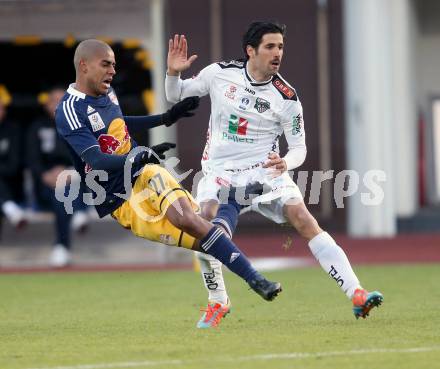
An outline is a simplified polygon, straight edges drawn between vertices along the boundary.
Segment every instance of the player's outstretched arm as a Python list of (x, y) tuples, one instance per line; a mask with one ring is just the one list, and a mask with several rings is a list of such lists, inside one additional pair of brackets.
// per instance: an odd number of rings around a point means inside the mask
[(168, 110), (162, 116), (162, 121), (166, 126), (170, 126), (182, 118), (194, 116), (194, 112), (198, 107), (201, 99), (197, 96), (192, 96), (186, 98), (179, 102), (175, 104)]
[(167, 74), (171, 76), (177, 76), (183, 71), (187, 70), (191, 65), (197, 57), (197, 55), (193, 55), (188, 58), (188, 46), (187, 41), (185, 35), (180, 35), (180, 36), (176, 34), (174, 37), (169, 40), (169, 47), (167, 61)]
[(194, 112), (198, 107), (200, 98), (197, 96), (190, 96), (175, 104), (163, 114), (147, 116), (124, 116), (124, 120), (128, 129), (131, 134), (143, 133), (152, 128), (163, 125), (170, 126), (182, 118), (194, 116), (195, 112)]

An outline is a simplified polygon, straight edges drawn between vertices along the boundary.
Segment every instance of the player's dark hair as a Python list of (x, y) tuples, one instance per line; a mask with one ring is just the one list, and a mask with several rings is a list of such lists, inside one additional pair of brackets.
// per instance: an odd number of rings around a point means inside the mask
[(264, 35), (270, 33), (280, 33), (284, 39), (286, 31), (286, 25), (273, 22), (264, 22), (258, 21), (250, 24), (247, 30), (242, 38), (242, 45), (246, 60), (249, 59), (246, 49), (248, 45), (252, 46), (253, 48), (257, 49), (261, 42)]

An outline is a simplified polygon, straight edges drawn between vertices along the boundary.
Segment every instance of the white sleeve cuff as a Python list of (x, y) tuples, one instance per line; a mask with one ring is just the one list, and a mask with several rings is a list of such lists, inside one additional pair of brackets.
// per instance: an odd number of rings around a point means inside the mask
[(172, 103), (176, 103), (176, 102), (180, 101), (181, 90), (182, 86), (182, 81), (179, 76), (170, 76), (166, 73), (165, 84), (165, 92), (167, 100)]
[(285, 160), (287, 166), (287, 170), (291, 170), (296, 168), (303, 164), (305, 160), (307, 151), (305, 146), (301, 146), (290, 149), (284, 157), (283, 159)]

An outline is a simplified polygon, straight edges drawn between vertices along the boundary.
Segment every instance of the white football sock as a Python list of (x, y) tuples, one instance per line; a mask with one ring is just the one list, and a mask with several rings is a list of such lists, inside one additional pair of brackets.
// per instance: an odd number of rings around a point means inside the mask
[(309, 246), (313, 255), (318, 261), (322, 267), (336, 282), (341, 288), (349, 299), (352, 297), (356, 288), (361, 288), (359, 281), (353, 270), (345, 253), (336, 243), (332, 237), (326, 232), (322, 232), (309, 241)]
[(222, 270), (222, 263), (212, 256), (211, 255), (199, 252), (196, 252), (198, 258), (200, 262), (201, 273), (204, 285), (208, 292), (208, 300), (218, 302), (222, 304), (228, 304), (228, 298), (225, 287)]

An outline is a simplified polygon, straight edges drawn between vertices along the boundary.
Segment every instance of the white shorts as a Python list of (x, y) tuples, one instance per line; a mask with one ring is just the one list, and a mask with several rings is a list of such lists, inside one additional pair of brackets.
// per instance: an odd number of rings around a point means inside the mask
[(239, 204), (244, 206), (240, 213), (241, 214), (251, 211), (255, 211), (277, 223), (285, 223), (289, 221), (285, 218), (283, 210), (285, 203), (297, 204), (303, 201), (303, 197), (298, 187), (286, 171), (280, 176), (275, 178), (271, 178), (267, 176), (260, 178), (258, 182), (247, 182), (247, 188), (252, 187), (252, 184), (262, 189), (262, 194), (254, 194), (257, 192), (252, 192), (248, 199), (245, 195), (245, 187), (241, 181), (241, 186), (237, 185), (228, 174), (220, 176), (212, 174), (205, 175), (200, 181), (198, 185), (196, 199), (199, 204), (211, 200), (215, 200), (221, 203), (227, 203), (228, 197), (231, 193), (229, 189), (232, 186), (238, 186), (234, 197)]

